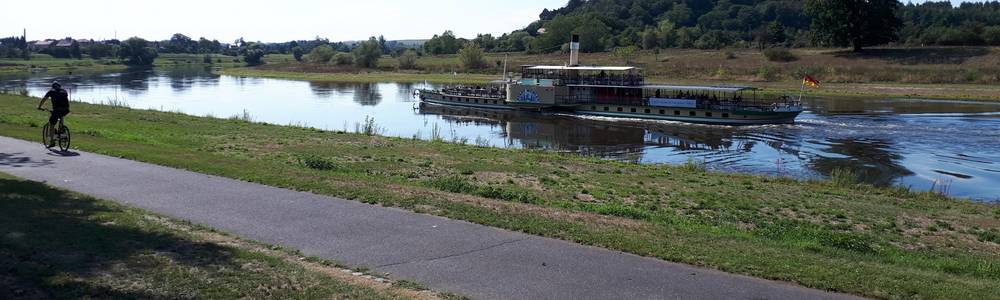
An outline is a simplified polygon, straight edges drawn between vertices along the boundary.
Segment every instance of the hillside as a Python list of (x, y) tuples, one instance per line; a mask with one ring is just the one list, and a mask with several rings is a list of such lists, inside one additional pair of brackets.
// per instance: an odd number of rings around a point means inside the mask
[[(815, 42), (810, 28), (811, 20), (804, 11), (805, 1), (785, 0), (571, 0), (562, 8), (542, 11), (538, 20), (521, 29), (494, 39), (488, 36), (481, 36), (475, 40), (489, 51), (517, 51), (550, 52), (561, 50), (569, 33), (580, 33), (583, 38), (583, 50), (589, 52), (605, 51), (615, 47), (636, 46), (646, 49), (657, 48), (686, 48), (717, 49), (727, 47), (817, 47), (829, 46)], [(900, 4), (896, 12), (903, 24), (897, 43), (912, 46), (944, 45), (949, 46), (1000, 45), (1000, 2), (967, 3), (955, 8), (947, 1), (918, 4)]]

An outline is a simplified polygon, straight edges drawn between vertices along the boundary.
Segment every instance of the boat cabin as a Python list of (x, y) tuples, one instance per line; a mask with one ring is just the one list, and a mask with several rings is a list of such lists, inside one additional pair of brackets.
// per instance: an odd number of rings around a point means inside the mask
[(522, 66), (521, 79), (508, 87), (508, 100), (512, 105), (548, 107), (569, 106), (579, 104), (581, 100), (588, 101), (598, 95), (605, 97), (641, 97), (641, 87), (645, 84), (641, 69), (633, 67), (599, 66)]

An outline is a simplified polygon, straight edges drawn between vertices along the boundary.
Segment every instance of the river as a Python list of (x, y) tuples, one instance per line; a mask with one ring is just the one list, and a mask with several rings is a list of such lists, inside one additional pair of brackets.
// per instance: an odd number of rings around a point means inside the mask
[(94, 103), (123, 102), (132, 107), (180, 112), (201, 116), (227, 117), (247, 114), (257, 121), (284, 125), (291, 124), (330, 130), (352, 130), (367, 118), (373, 118), (384, 135), (430, 139), (435, 135), (446, 140), (494, 146), (566, 151), (638, 163), (669, 163), (702, 162), (711, 170), (821, 179), (837, 168), (854, 169), (864, 182), (880, 185), (903, 185), (915, 190), (937, 190), (954, 196), (983, 201), (997, 201), (1000, 197), (1000, 103), (959, 101), (875, 98), (830, 98), (808, 97), (804, 100), (807, 110), (794, 124), (738, 127), (698, 125), (673, 122), (587, 117), (557, 114), (483, 110), (423, 105), (413, 96), (414, 90), (433, 85), (404, 83), (354, 84), (217, 76), (203, 68), (170, 68), (84, 76), (41, 74), (30, 76), (0, 77), (0, 89), (14, 90), (27, 89), (32, 96), (42, 96), (51, 81), (58, 80), (68, 87), (74, 100)]

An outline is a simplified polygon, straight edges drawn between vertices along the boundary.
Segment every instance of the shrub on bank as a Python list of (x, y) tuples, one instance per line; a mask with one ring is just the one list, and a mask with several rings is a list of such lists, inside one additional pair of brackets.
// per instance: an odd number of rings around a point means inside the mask
[(781, 48), (771, 48), (763, 51), (763, 55), (770, 61), (775, 62), (789, 62), (793, 61), (798, 60), (797, 56), (787, 49)]

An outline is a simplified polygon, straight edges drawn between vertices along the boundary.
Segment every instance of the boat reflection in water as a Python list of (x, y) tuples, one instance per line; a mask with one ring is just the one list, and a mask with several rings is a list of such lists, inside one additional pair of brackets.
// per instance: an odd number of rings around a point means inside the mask
[(773, 127), (741, 127), (698, 125), (679, 123), (605, 118), (517, 111), (469, 108), (421, 103), (419, 107), (419, 114), (434, 115), (457, 124), (499, 127), (508, 144), (524, 148), (572, 152), (614, 160), (637, 163), (683, 163), (694, 158), (715, 169), (751, 172), (761, 174), (802, 177), (806, 173), (814, 177), (829, 176), (834, 170), (843, 168), (853, 170), (863, 182), (883, 186), (895, 184), (914, 173), (901, 164), (904, 157), (893, 151), (892, 141), (875, 139), (862, 140), (842, 139), (817, 140), (809, 138), (812, 129), (789, 125), (777, 130)]

